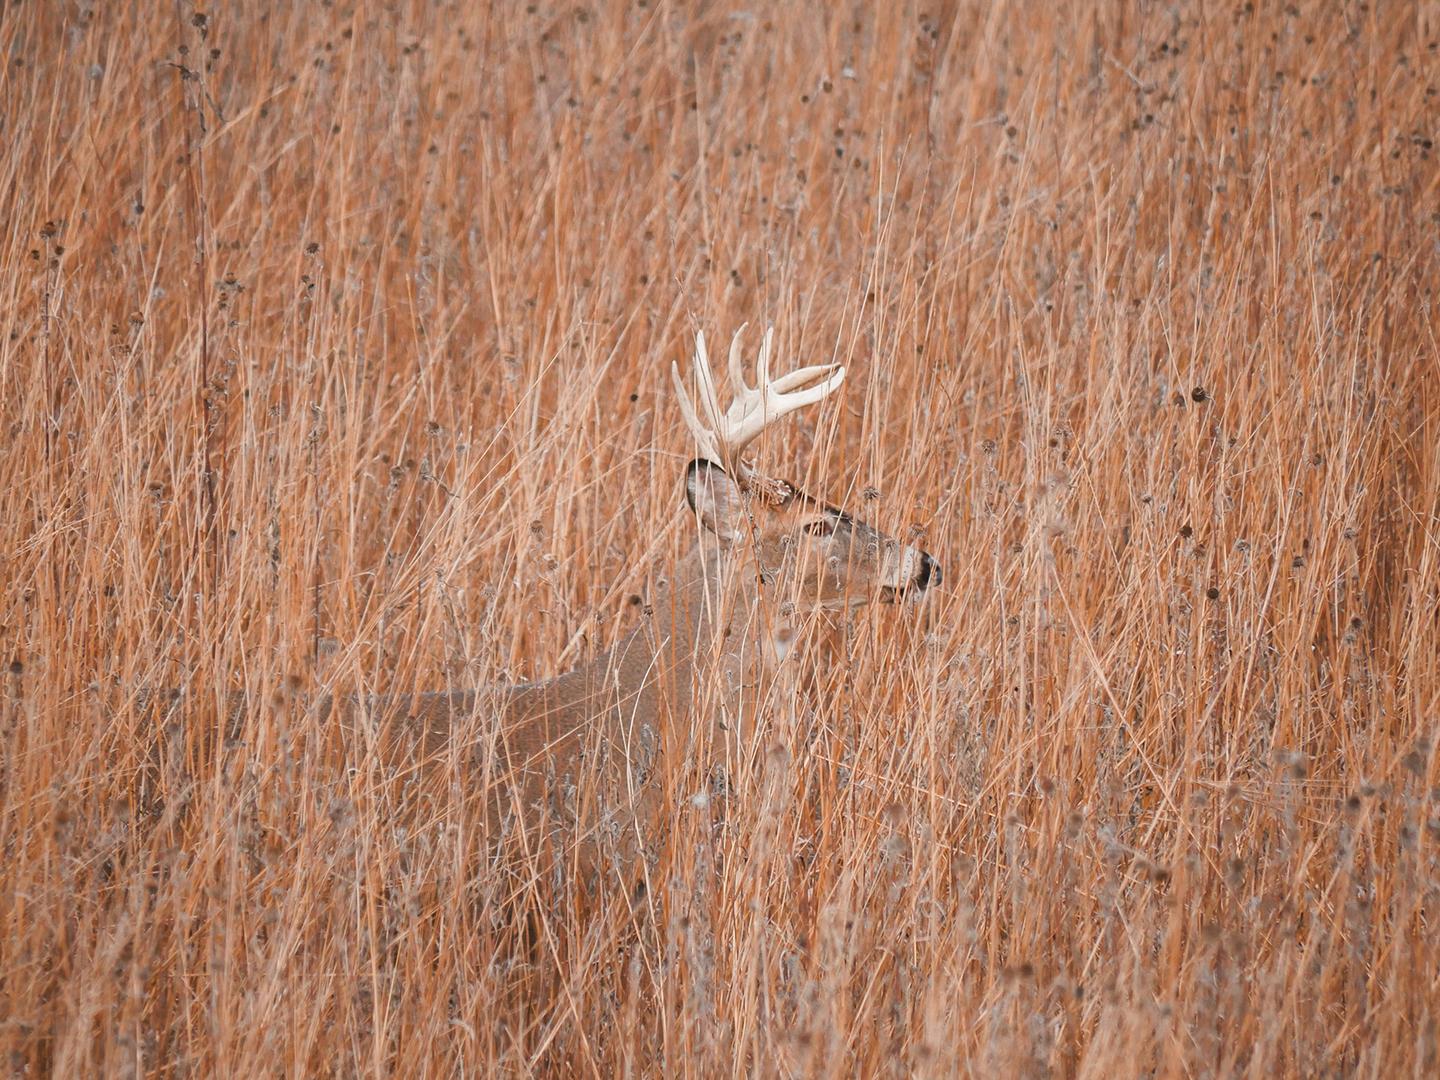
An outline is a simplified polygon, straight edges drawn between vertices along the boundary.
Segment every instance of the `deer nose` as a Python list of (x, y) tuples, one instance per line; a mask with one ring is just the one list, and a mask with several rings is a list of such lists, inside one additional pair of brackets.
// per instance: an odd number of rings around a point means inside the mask
[(940, 565), (927, 553), (921, 553), (920, 567), (914, 580), (916, 587), (922, 591), (933, 585), (938, 585), (942, 579), (942, 573)]

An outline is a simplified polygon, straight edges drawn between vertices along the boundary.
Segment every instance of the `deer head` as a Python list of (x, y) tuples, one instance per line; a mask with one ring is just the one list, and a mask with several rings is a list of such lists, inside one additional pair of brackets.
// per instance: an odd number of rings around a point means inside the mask
[(877, 600), (885, 602), (920, 593), (941, 580), (940, 567), (928, 553), (888, 536), (783, 480), (764, 476), (741, 458), (742, 451), (768, 427), (791, 412), (820, 401), (840, 386), (847, 371), (839, 364), (807, 366), (772, 380), (769, 367), (774, 328), (767, 330), (757, 361), (758, 387), (751, 388), (745, 381), (741, 353), (743, 326), (733, 335), (727, 368), (733, 401), (722, 411), (710, 367), (703, 333), (697, 334), (694, 373), (698, 399), (709, 424), (702, 422), (673, 363), (672, 373), (682, 411), (701, 453), (689, 466), (686, 483), (688, 501), (700, 521), (726, 549), (753, 558), (759, 588), (808, 610), (843, 608)]

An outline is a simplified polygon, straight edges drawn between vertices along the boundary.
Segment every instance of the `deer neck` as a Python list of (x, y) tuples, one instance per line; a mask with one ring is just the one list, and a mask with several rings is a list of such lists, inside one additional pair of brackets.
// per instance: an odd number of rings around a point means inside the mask
[(613, 649), (574, 671), (526, 689), (572, 702), (593, 719), (606, 715), (630, 725), (636, 721), (654, 726), (695, 725), (702, 717), (721, 721), (751, 711), (758, 692), (787, 653), (791, 636), (789, 625), (758, 596), (758, 569), (747, 550), (728, 548), (707, 535), (677, 565), (670, 581), (658, 590), (642, 616), (641, 624)]

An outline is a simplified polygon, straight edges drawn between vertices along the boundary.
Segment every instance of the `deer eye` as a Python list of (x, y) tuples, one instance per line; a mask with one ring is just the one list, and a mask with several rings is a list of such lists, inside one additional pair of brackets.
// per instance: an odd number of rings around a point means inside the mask
[(824, 536), (834, 535), (835, 527), (835, 522), (827, 517), (819, 520), (805, 524), (801, 529), (806, 535)]

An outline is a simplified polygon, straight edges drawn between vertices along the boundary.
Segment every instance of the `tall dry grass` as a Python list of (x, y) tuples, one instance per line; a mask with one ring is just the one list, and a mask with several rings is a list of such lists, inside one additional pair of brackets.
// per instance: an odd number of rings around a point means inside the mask
[[(0, 636), (0, 1042), (13, 1075), (1319, 1075), (1434, 1075), (1440, 1055), (1440, 801), (1434, 738), (1440, 699), (1440, 384), (1436, 342), (1440, 9), (1425, 3), (848, 5), (517, 4), (160, 5), (29, 1), (0, 9)], [(678, 798), (645, 921), (494, 853), (464, 803), (460, 761), (425, 791), (377, 762), (364, 736), (319, 721), (310, 695), (476, 686), (561, 672), (617, 639), (687, 542), (679, 484), (689, 449), (665, 371), (701, 326), (723, 336), (743, 320), (775, 323), (787, 359), (850, 363), (848, 396), (766, 442), (762, 463), (936, 554), (946, 582), (924, 607), (866, 609), (819, 635), (790, 705), (767, 718), (724, 810)], [(137, 699), (152, 688), (185, 688), (182, 707), (159, 715)], [(223, 701), (239, 690), (248, 704), (229, 731)]]

